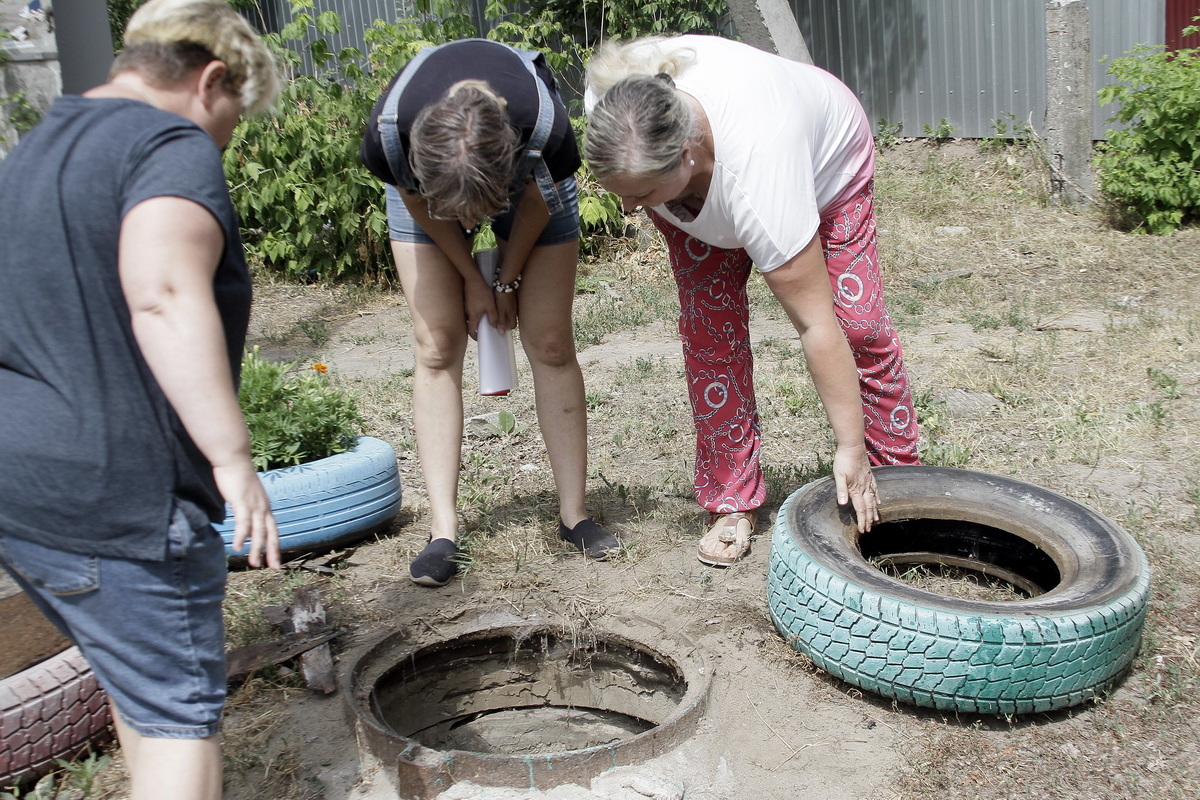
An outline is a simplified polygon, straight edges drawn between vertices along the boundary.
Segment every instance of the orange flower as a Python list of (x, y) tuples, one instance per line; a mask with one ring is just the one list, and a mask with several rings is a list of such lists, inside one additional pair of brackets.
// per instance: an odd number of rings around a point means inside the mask
[(317, 363), (312, 364), (311, 369), (321, 374), (327, 374), (328, 368), (326, 364), (319, 362), (315, 362)]

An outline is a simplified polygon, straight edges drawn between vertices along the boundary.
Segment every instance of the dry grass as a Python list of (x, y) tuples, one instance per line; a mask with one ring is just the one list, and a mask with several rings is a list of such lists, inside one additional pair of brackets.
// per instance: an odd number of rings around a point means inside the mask
[[(1008, 475), (1059, 491), (1115, 519), (1141, 542), (1155, 571), (1143, 650), (1119, 693), (1093, 706), (1020, 720), (961, 719), (901, 708), (903, 767), (888, 791), (899, 798), (1188, 798), (1200, 796), (1200, 485), (1195, 469), (1200, 402), (1200, 290), (1196, 289), (1200, 229), (1158, 239), (1112, 232), (1098, 214), (1048, 209), (1033, 155), (1017, 147), (984, 154), (975, 145), (906, 143), (881, 155), (876, 196), (889, 306), (902, 337), (922, 419), (926, 460)], [(702, 530), (704, 520), (691, 497), (692, 432), (678, 356), (645, 347), (645, 340), (670, 340), (677, 303), (663, 248), (650, 234), (639, 249), (625, 242), (582, 265), (576, 306), (581, 350), (597, 341), (622, 355), (589, 366), (589, 506), (630, 544), (611, 573), (576, 560), (566, 572), (556, 537), (557, 504), (529, 390), (516, 393), (505, 406), (528, 428), (502, 437), (468, 436), (460, 494), (468, 562), (456, 599), (485, 608), (553, 609), (583, 628), (612, 609), (667, 607), (671, 600), (704, 596), (706, 616), (742, 612), (745, 601), (718, 585), (726, 576), (670, 562), (663, 556)], [(376, 599), (407, 577), (407, 564), (424, 543), (425, 501), (411, 438), (411, 372), (398, 369), (387, 376), (346, 378), (362, 399), (371, 433), (396, 445), (405, 489), (405, 512), (390, 534), (362, 547), (371, 557), (332, 580), (305, 573), (297, 582), (322, 580), (343, 631), (368, 631), (390, 616)], [(761, 280), (754, 279), (756, 372), (772, 512), (793, 488), (822, 473), (832, 438), (785, 321)], [(287, 678), (259, 679), (231, 697), (230, 779), (240, 797), (304, 798), (318, 796), (298, 761), (299, 747), (278, 737), (271, 714), (294, 693)], [(343, 325), (401, 298), (379, 290), (273, 286), (262, 292), (255, 312), (257, 341), (293, 358), (316, 358), (348, 343)], [(255, 610), (295, 587), (285, 580), (235, 572), (231, 582), (232, 638), (260, 636)], [(817, 698), (833, 699), (857, 692), (822, 674), (775, 635), (768, 619), (754, 615), (747, 625), (765, 638), (759, 655), (786, 676), (815, 678)], [(995, 401), (985, 410), (957, 411), (947, 397), (963, 390)], [(407, 331), (369, 327), (354, 336), (386, 346)], [(467, 375), (467, 415), (496, 409), (474, 395)], [(402, 624), (439, 625), (436, 612)], [(756, 548), (766, 547), (769, 521), (762, 521)]]
[[(1117, 520), (1141, 541), (1156, 573), (1143, 650), (1120, 694), (1089, 708), (1020, 720), (957, 719), (909, 709), (903, 768), (891, 791), (903, 798), (1164, 798), (1200, 796), (1199, 575), (1195, 566), (1199, 481), (1194, 472), (1200, 377), (1200, 322), (1195, 284), (1200, 231), (1190, 230), (1163, 239), (1109, 231), (1099, 215), (1047, 209), (1032, 155), (1018, 148), (982, 156), (972, 144), (934, 148), (912, 143), (883, 155), (876, 188), (890, 308), (904, 339), (926, 436), (925, 459), (1013, 476), (1060, 491)], [(580, 624), (631, 601), (643, 608), (708, 591), (704, 576), (657, 567), (656, 556), (703, 528), (690, 491), (692, 433), (678, 359), (638, 350), (635, 342), (625, 357), (596, 376), (589, 373), (590, 505), (631, 543), (620, 568), (637, 576), (613, 595), (596, 570), (581, 570), (572, 588), (563, 588), (559, 543), (552, 537), (557, 509), (545, 455), (535, 426), (502, 438), (468, 438), (461, 493), (469, 563), (464, 588), (485, 603), (525, 611), (553, 604)], [(831, 438), (793, 340), (769, 331), (756, 340), (756, 370), (772, 508), (794, 487), (821, 473)], [(675, 297), (662, 248), (651, 238), (647, 247), (620, 247), (583, 266), (576, 309), (582, 347), (644, 330), (670, 333)], [(386, 439), (410, 443), (410, 376), (356, 383)], [(388, 576), (398, 577), (423, 543), (421, 481), (412, 455), (402, 462), (410, 515), (400, 534), (380, 542)], [(770, 636), (764, 655), (785, 670), (817, 675), (829, 697), (857, 692), (816, 672), (807, 660)], [(986, 413), (958, 414), (940, 400), (954, 389), (992, 396), (996, 405)], [(753, 280), (757, 325), (786, 322), (761, 281)], [(534, 423), (531, 393), (522, 393), (508, 406), (523, 424)], [(716, 593), (705, 613), (715, 614), (739, 604)], [(486, 409), (468, 393), (468, 414)]]
[[(879, 181), (888, 206), (881, 213), (888, 263), (905, 265), (903, 282), (891, 284), (891, 307), (904, 309), (902, 330), (946, 327), (945, 359), (920, 359), (919, 381), (928, 387), (959, 387), (996, 396), (1003, 404), (985, 417), (942, 420), (936, 435), (970, 450), (969, 468), (1011, 475), (1059, 490), (1094, 507), (1123, 524), (1144, 546), (1156, 573), (1142, 652), (1122, 692), (1091, 708), (1008, 723), (927, 717), (924, 734), (911, 741), (908, 767), (895, 786), (901, 797), (976, 798), (1179, 798), (1200, 796), (1197, 645), (1200, 574), (1195, 567), (1196, 503), (1196, 387), (1200, 382), (1196, 277), (1200, 232), (1191, 229), (1168, 238), (1133, 236), (1108, 230), (1096, 214), (1067, 214), (1028, 202), (1039, 195), (1007, 172), (968, 154), (957, 167), (939, 159), (934, 170), (947, 175), (936, 198), (927, 197), (930, 165), (886, 161)], [(922, 288), (913, 287), (912, 278), (965, 269), (973, 274)], [(970, 238), (938, 236), (937, 226), (969, 226)]]

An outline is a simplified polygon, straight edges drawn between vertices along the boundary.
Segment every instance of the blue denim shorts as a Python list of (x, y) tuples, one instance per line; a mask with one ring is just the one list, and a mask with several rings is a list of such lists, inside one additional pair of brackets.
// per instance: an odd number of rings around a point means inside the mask
[[(575, 177), (570, 177), (556, 184), (563, 210), (552, 216), (535, 242), (535, 246), (559, 244), (577, 240), (580, 236), (577, 188)], [(390, 239), (395, 241), (434, 244), (433, 240), (413, 219), (396, 188), (389, 185), (386, 189), (387, 208)], [(509, 208), (491, 219), (492, 228), (498, 239), (506, 241), (510, 238), (513, 222), (520, 193), (510, 198)], [(470, 233), (464, 232), (464, 237), (469, 237)]]
[(0, 560), (42, 612), (81, 650), (124, 722), (146, 737), (190, 739), (217, 735), (227, 686), (222, 609), (227, 569), (223, 540), (208, 523), (200, 524), (202, 513), (185, 514), (178, 500), (168, 531), (167, 558), (162, 562), (79, 555), (0, 533)]

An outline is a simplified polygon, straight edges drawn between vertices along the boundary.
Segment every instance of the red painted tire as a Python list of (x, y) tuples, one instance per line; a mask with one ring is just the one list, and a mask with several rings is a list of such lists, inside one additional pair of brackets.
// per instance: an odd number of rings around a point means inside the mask
[(90, 744), (109, 738), (110, 714), (107, 699), (78, 648), (71, 647), (0, 681), (0, 787), (48, 773), (58, 758), (70, 759)]

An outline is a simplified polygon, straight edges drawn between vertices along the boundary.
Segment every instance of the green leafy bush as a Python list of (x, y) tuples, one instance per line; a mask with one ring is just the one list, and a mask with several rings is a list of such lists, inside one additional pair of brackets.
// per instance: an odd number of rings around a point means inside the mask
[(331, 382), (325, 373), (325, 365), (318, 363), (297, 372), (294, 365), (271, 362), (259, 356), (258, 347), (246, 352), (242, 362), (239, 401), (250, 432), (253, 462), (259, 471), (305, 463), (350, 450), (354, 447), (355, 437), (361, 434), (364, 424), (355, 396)]
[[(390, 271), (384, 189), (359, 161), (359, 144), (370, 110), (391, 77), (422, 47), (479, 35), (463, 0), (415, 0), (418, 16), (391, 23), (377, 20), (364, 36), (369, 51), (366, 56), (352, 47), (332, 54), (324, 37), (340, 30), (340, 20), (334, 12), (315, 13), (309, 0), (293, 0), (293, 19), (280, 34), (265, 37), (294, 76), (286, 85), (277, 115), (242, 121), (225, 153), (225, 171), (242, 224), (246, 248), (263, 266), (294, 279), (328, 281), (346, 278), (389, 279)], [(589, 53), (564, 34), (562, 26), (548, 13), (520, 13), (495, 0), (486, 6), (487, 38), (544, 52), (551, 67), (560, 74), (578, 75)], [(579, 177), (583, 236), (620, 234), (620, 203), (587, 175), (586, 168)], [(301, 52), (306, 52), (315, 68), (315, 75), (300, 74)], [(582, 120), (575, 120), (577, 136), (582, 129)]]
[[(1095, 160), (1102, 189), (1113, 210), (1116, 221), (1155, 234), (1168, 234), (1186, 222), (1200, 218), (1200, 50), (1185, 49), (1170, 54), (1160, 46), (1139, 45), (1125, 56), (1112, 60), (1107, 72), (1120, 82), (1101, 89), (1098, 94), (1101, 104), (1119, 103), (1119, 110), (1111, 120), (1127, 124), (1124, 129), (1108, 131), (1108, 141), (1100, 147)], [(1184, 30), (1185, 35), (1198, 31), (1195, 25)]]
[[(341, 23), (332, 11), (315, 16), (302, 4), (295, 7), (294, 20), (279, 34), (264, 37), (294, 74), (283, 90), (278, 114), (245, 120), (236, 128), (231, 144), (224, 152), (225, 171), (242, 224), (246, 248), (265, 265), (292, 278), (330, 281), (344, 277), (359, 277), (383, 274), (387, 264), (387, 224), (383, 188), (359, 161), (359, 142), (379, 87), (360, 67), (361, 53), (350, 47), (335, 56), (330, 53), (323, 36), (337, 31)], [(315, 67), (316, 75), (297, 74), (301, 56), (285, 44), (297, 45), (311, 36), (307, 51)]]
[(538, 12), (546, 11), (562, 23), (569, 34), (578, 41), (591, 45), (603, 38), (633, 38), (646, 35), (663, 35), (689, 33), (721, 34), (726, 30), (729, 15), (726, 0), (702, 0), (686, 3), (657, 0), (606, 0), (601, 3), (580, 3), (576, 0), (531, 0), (529, 6)]

